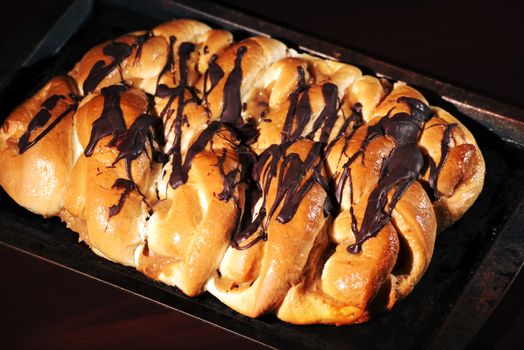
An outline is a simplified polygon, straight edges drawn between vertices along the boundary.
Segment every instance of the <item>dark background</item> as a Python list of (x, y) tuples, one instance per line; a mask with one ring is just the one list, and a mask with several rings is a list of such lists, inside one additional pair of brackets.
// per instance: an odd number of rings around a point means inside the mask
[[(252, 2), (236, 0), (228, 0), (221, 3), (359, 51), (524, 108), (522, 83), (524, 76), (524, 12), (518, 0), (480, 1), (423, 0), (371, 1), (281, 1), (269, 0)], [(180, 313), (168, 310), (153, 303), (80, 275), (7, 248), (0, 246), (0, 264), (3, 268), (0, 286), (0, 344), (18, 348), (121, 348), (209, 348), (256, 348), (256, 344)], [(506, 349), (519, 340), (524, 323), (524, 279), (521, 275), (468, 348), (489, 348)], [(48, 2), (31, 0), (11, 3), (9, 10), (0, 11), (0, 42), (18, 31), (28, 30), (36, 23), (52, 23), (70, 1), (63, 0)]]

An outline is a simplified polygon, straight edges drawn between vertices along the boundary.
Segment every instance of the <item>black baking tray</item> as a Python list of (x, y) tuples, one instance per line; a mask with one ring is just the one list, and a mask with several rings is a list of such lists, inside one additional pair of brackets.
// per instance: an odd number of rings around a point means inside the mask
[(272, 347), (281, 348), (329, 348), (380, 349), (401, 347), (405, 349), (452, 349), (465, 347), (489, 316), (518, 274), (524, 262), (524, 124), (524, 111), (520, 109), (358, 53), (352, 50), (310, 37), (215, 4), (202, 1), (168, 1), (80, 0), (72, 3), (55, 24), (36, 37), (24, 38), (27, 45), (0, 57), (0, 114), (3, 118), (17, 105), (36, 91), (53, 75), (66, 73), (87, 50), (102, 41), (130, 31), (152, 27), (170, 18), (196, 18), (216, 27), (232, 31), (237, 39), (252, 35), (270, 35), (299, 50), (357, 65), (365, 72), (377, 74), (393, 80), (402, 80), (420, 89), (432, 104), (443, 107), (459, 118), (475, 135), (486, 160), (487, 173), (484, 190), (475, 204), (458, 222), (438, 236), (431, 265), (422, 280), (411, 294), (390, 312), (377, 315), (365, 324), (339, 327), (322, 325), (296, 326), (284, 323), (272, 316), (250, 319), (231, 310), (207, 293), (196, 298), (188, 298), (174, 288), (153, 281), (132, 269), (105, 260), (95, 255), (83, 244), (77, 243), (77, 235), (69, 230), (56, 218), (46, 219), (30, 213), (13, 202), (4, 192), (0, 191), (0, 243), (10, 246), (193, 316)]

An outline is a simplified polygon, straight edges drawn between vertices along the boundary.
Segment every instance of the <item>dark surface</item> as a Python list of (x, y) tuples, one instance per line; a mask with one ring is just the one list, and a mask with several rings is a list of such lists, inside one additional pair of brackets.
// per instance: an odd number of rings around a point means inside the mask
[[(2, 299), (1, 310), (7, 319), (16, 320), (3, 326), (0, 341), (4, 339), (20, 339), (21, 334), (26, 345), (42, 341), (55, 347), (70, 347), (77, 344), (82, 346), (93, 345), (133, 345), (138, 348), (143, 344), (146, 337), (173, 345), (184, 344), (188, 346), (205, 347), (215, 343), (219, 346), (229, 344), (242, 346), (238, 338), (194, 320), (181, 322), (195, 332), (190, 331), (185, 335), (174, 331), (168, 336), (169, 329), (179, 330), (181, 326), (178, 322), (188, 317), (166, 310), (122, 292), (86, 279), (82, 277), (10, 251), (3, 248), (0, 252), (0, 258), (5, 266), (17, 266), (9, 271), (15, 282), (9, 281), (2, 290)], [(314, 9), (315, 21), (308, 19), (307, 14), (301, 12), (300, 16), (295, 12), (293, 17), (286, 17), (293, 12), (280, 8), (279, 12), (269, 8), (261, 9), (253, 8), (261, 13), (283, 21), (287, 20), (296, 28), (308, 23), (306, 30), (328, 37), (333, 41), (346, 42), (353, 48), (358, 46), (340, 34), (355, 35), (359, 33), (364, 37), (355, 43), (370, 45), (358, 47), (365, 51), (377, 53), (381, 56), (398, 61), (398, 56), (391, 56), (391, 52), (401, 55), (405, 52), (417, 52), (421, 45), (412, 43), (425, 41), (422, 46), (428, 46), (433, 53), (427, 57), (427, 64), (417, 60), (417, 67), (424, 71), (433, 72), (440, 77), (447, 78), (439, 70), (431, 71), (432, 64), (448, 59), (442, 52), (450, 49), (457, 57), (465, 56), (472, 60), (487, 59), (491, 56), (468, 56), (476, 51), (462, 47), (457, 51), (457, 41), (465, 42), (455, 31), (444, 31), (444, 36), (436, 27), (428, 28), (427, 23), (440, 23), (452, 27), (457, 24), (451, 19), (437, 21), (442, 15), (442, 8), (434, 4), (435, 18), (419, 15), (408, 16), (414, 28), (424, 28), (419, 30), (402, 31), (402, 22), (399, 17), (410, 13), (412, 7), (402, 6), (402, 2), (397, 2), (398, 7), (387, 6), (382, 14), (378, 5), (373, 8), (363, 8), (361, 4), (356, 14), (351, 8), (344, 12), (350, 14), (347, 19), (341, 17), (343, 12), (340, 7), (330, 6), (320, 9)], [(516, 338), (518, 329), (522, 326), (522, 304), (518, 288), (522, 291), (522, 283), (520, 279), (473, 342), (479, 346), (494, 345), (507, 346), (508, 342)], [(481, 147), (488, 147), (494, 150), (487, 156), (489, 169), (497, 169), (497, 172), (491, 174), (493, 182), (488, 193), (482, 194), (495, 200), (498, 205), (476, 207), (478, 217), (484, 215), (486, 220), (475, 222), (474, 228), (495, 227), (497, 220), (502, 220), (503, 210), (499, 213), (490, 213), (489, 209), (495, 210), (504, 206), (509, 207), (510, 203), (498, 203), (497, 192), (510, 192), (516, 196), (521, 183), (506, 184), (502, 187), (500, 175), (507, 171), (509, 165), (514, 159), (504, 149), (492, 144), (494, 140), (488, 136), (481, 143)], [(514, 96), (518, 95), (518, 84), (522, 77), (521, 61), (513, 61), (520, 54), (516, 48), (517, 33), (513, 35), (516, 40), (507, 52), (502, 51), (502, 56), (508, 54), (505, 65), (496, 68), (500, 71), (512, 71), (513, 75), (505, 75), (505, 83), (497, 86), (497, 81), (489, 81), (489, 75), (477, 72), (476, 76), (482, 76), (482, 84), (477, 84), (466, 75), (462, 76), (458, 79), (446, 79), (458, 81), (464, 86), (472, 86), (489, 93), (492, 87), (491, 95), (496, 95), (509, 86), (513, 86)], [(375, 13), (377, 18), (389, 16), (389, 28), (385, 26), (381, 27), (382, 33), (388, 33), (394, 43), (377, 40), (372, 36), (368, 42), (364, 36), (376, 31), (385, 22), (373, 21), (373, 25), (355, 25), (361, 17), (369, 17), (369, 13)], [(439, 278), (437, 270), (431, 268), (420, 287), (420, 291), (398, 307), (399, 311), (404, 310), (418, 300), (424, 300), (422, 291), (425, 282), (427, 289), (432, 278)], [(446, 245), (453, 240), (450, 232), (440, 242), (432, 266), (439, 266), (439, 261), (444, 261), (447, 254), (452, 254), (457, 251), (447, 249)], [(489, 237), (485, 235), (481, 237), (461, 237), (462, 244), (474, 242), (472, 248), (478, 254), (489, 244)], [(441, 281), (450, 276), (449, 287), (453, 290), (454, 282), (460, 284), (461, 274), (454, 271), (458, 265), (448, 265), (449, 275), (440, 275)], [(488, 51), (501, 45), (501, 41), (492, 40), (489, 45), (481, 39), (471, 36), (468, 45), (480, 45)], [(328, 33), (338, 21), (345, 21), (348, 28), (346, 33), (340, 28), (335, 33), (338, 37)], [(159, 312), (159, 320), (150, 321), (159, 327), (150, 327), (149, 314)], [(501, 32), (498, 36), (507, 39), (509, 32), (501, 20)], [(486, 16), (482, 11), (475, 15), (469, 14), (473, 22), (484, 23), (474, 16)], [(399, 24), (402, 35), (395, 36), (395, 30), (391, 29), (392, 24)], [(106, 301), (98, 304), (97, 293), (108, 295)], [(437, 37), (435, 47), (431, 45), (433, 39), (427, 32), (432, 30), (436, 30), (432, 35)], [(511, 19), (516, 13), (506, 6), (507, 18)], [(524, 32), (518, 29), (519, 23), (514, 23), (511, 28), (515, 33)], [(416, 11), (430, 12), (425, 6), (423, 11), (413, 1)], [(483, 68), (494, 70), (489, 59)], [(129, 304), (120, 305), (114, 300), (129, 300)], [(114, 331), (122, 327), (126, 330), (121, 334)], [(451, 46), (446, 50), (446, 34)], [(414, 66), (413, 61), (406, 59), (407, 65)], [(354, 32), (349, 29), (354, 26), (360, 30)], [(412, 315), (413, 320), (418, 320), (418, 315)], [(460, 256), (454, 260), (460, 264)], [(270, 6), (271, 2), (266, 2), (264, 6)], [(505, 330), (509, 330), (508, 335), (504, 336)], [(32, 310), (28, 316), (25, 310)], [(482, 8), (482, 4), (477, 3), (477, 7)], [(379, 318), (377, 322), (382, 322), (384, 318)], [(151, 333), (143, 333), (145, 328)], [(172, 318), (178, 319), (171, 324)], [(111, 299), (111, 294), (118, 295)], [(135, 311), (129, 314), (130, 308)], [(476, 125), (477, 130), (483, 130)], [(512, 68), (511, 62), (516, 63)], [(91, 296), (94, 301), (90, 304)], [(339, 333), (342, 329), (335, 329)], [(385, 51), (380, 51), (383, 46)], [(32, 322), (27, 322), (28, 317)]]

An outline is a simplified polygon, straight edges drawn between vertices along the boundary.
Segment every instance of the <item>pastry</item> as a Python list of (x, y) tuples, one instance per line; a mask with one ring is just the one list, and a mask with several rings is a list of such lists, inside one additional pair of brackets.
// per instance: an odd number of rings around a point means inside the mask
[(54, 78), (7, 117), (0, 132), (0, 185), (18, 204), (44, 217), (59, 216), (97, 255), (133, 267), (153, 279), (178, 288), (189, 297), (208, 292), (233, 309), (252, 318), (273, 312), (281, 320), (296, 324), (348, 324), (366, 322), (374, 313), (390, 309), (413, 290), (430, 264), (437, 233), (454, 223), (471, 207), (483, 188), (485, 162), (472, 134), (455, 117), (438, 107), (434, 107), (413, 87), (364, 74), (352, 65), (300, 53), (269, 37), (252, 37), (235, 42), (232, 34), (193, 20), (180, 19), (166, 22), (150, 30), (135, 32), (105, 42), (89, 50), (67, 75)]

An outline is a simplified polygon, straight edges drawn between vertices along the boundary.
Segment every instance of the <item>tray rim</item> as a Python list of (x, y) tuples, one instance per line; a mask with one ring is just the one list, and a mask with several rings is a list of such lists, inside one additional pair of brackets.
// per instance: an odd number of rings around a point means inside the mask
[[(440, 94), (440, 91), (455, 92), (466, 100), (466, 103), (458, 101), (458, 97), (452, 98), (441, 93), (442, 99), (453, 104), (462, 104), (467, 111), (482, 111), (490, 114), (496, 121), (510, 122), (510, 126), (497, 124), (487, 129), (500, 136), (498, 130), (506, 128), (514, 128), (522, 140), (501, 137), (504, 141), (523, 146), (524, 134), (524, 110), (520, 108), (429, 77), (397, 66), (338, 45), (303, 34), (294, 31), (220, 5), (206, 1), (176, 0), (166, 4), (181, 6), (191, 11), (196, 11), (208, 17), (213, 21), (225, 19), (216, 16), (216, 11), (227, 11), (238, 21), (229, 23), (238, 27), (242, 30), (255, 31), (261, 34), (274, 31), (281, 31), (287, 33), (287, 36), (296, 36), (313, 47), (316, 43), (321, 48), (351, 53), (353, 60), (368, 60), (372, 65), (351, 62), (359, 67), (365, 66), (376, 72), (375, 67), (388, 73), (383, 75), (434, 91)], [(89, 14), (85, 14), (84, 18), (76, 24), (80, 27), (92, 11), (95, 0), (82, 0), (73, 2), (56, 22), (50, 30), (44, 33), (40, 43), (23, 62), (18, 66), (18, 70), (37, 61), (41, 56), (37, 54), (38, 50), (46, 46), (46, 41), (56, 26), (61, 24), (73, 13), (78, 13), (79, 9), (89, 7)], [(1, 243), (45, 260), (114, 286), (171, 308), (173, 307), (110, 282), (49, 259), (5, 242)], [(498, 235), (490, 248), (478, 266), (483, 266), (486, 259), (495, 251), (500, 250), (501, 240), (508, 228), (504, 227)], [(524, 223), (523, 199), (513, 210), (509, 217), (516, 216), (518, 222)], [(141, 1), (103, 0), (105, 2), (130, 9)], [(521, 269), (524, 263), (521, 255), (516, 271), (500, 296), (500, 301)], [(475, 334), (496, 307), (496, 304), (489, 311), (470, 337), (462, 340), (462, 346), (466, 344)], [(306, 46), (299, 45), (299, 49), (331, 59), (338, 59)], [(189, 313), (192, 316), (234, 333), (255, 341), (257, 340), (216, 324)], [(470, 288), (478, 272), (478, 267), (463, 290)], [(8, 78), (0, 80), (0, 87), (9, 83)], [(421, 81), (411, 83), (410, 74)], [(257, 24), (263, 26), (266, 31), (256, 29)], [(470, 119), (477, 120), (470, 116), (468, 112), (464, 112)], [(432, 348), (441, 348), (436, 344), (432, 344)], [(202, 7), (206, 8), (206, 13), (202, 12)], [(251, 27), (246, 27), (247, 23), (251, 23)], [(187, 314), (184, 310), (176, 309), (179, 311)], [(343, 55), (341, 61), (346, 61)]]

